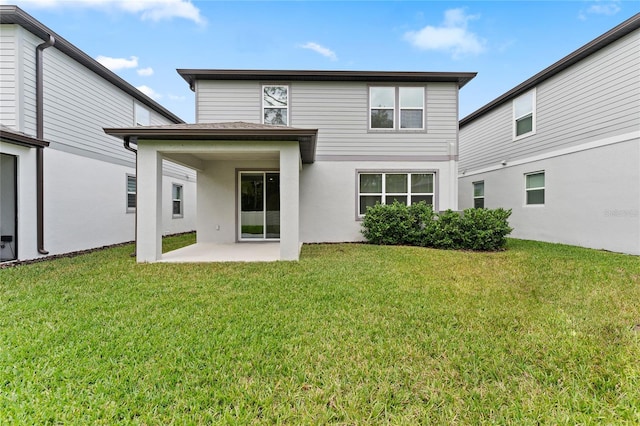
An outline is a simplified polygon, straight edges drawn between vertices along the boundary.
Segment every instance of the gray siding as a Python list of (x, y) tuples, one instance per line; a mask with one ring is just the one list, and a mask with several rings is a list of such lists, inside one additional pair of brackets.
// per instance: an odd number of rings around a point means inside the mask
[(470, 170), (497, 165), (502, 159), (513, 160), (526, 158), (533, 155), (545, 153), (635, 131), (640, 127), (640, 47), (640, 31), (635, 31), (542, 83), (536, 88), (537, 102), (536, 134), (516, 141), (512, 140), (512, 118), (511, 101), (464, 126), (460, 131), (460, 170)]
[(15, 25), (0, 25), (0, 122), (5, 125), (20, 131), (18, 120), (17, 111), (19, 103), (18, 97), (17, 78), (16, 68), (18, 62), (16, 59), (18, 46), (16, 33), (19, 27)]
[[(320, 156), (402, 155), (417, 156), (449, 155), (449, 142), (456, 142), (457, 132), (457, 85), (453, 83), (430, 83), (426, 85), (426, 131), (414, 132), (410, 131), (380, 132), (368, 131), (368, 83), (326, 82), (264, 82), (288, 84), (290, 88), (290, 126), (319, 129), (316, 155)], [(261, 123), (261, 83), (253, 81), (202, 81), (197, 83), (197, 122), (243, 121)]]

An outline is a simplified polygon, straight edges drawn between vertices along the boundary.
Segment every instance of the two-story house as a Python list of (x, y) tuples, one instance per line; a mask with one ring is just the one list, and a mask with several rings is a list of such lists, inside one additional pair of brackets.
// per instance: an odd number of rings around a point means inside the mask
[[(136, 166), (135, 153), (125, 149), (121, 140), (106, 135), (102, 127), (182, 123), (181, 119), (107, 69), (59, 35), (16, 6), (0, 6), (0, 261), (21, 260), (94, 248), (133, 240), (135, 236), (136, 184)], [(163, 233), (173, 233), (193, 230), (195, 226), (195, 172), (165, 161), (161, 172), (163, 189), (168, 198), (162, 210), (165, 217)], [(168, 199), (173, 191), (174, 201)]]
[(197, 170), (197, 244), (183, 252), (182, 260), (213, 260), (217, 252), (221, 259), (236, 245), (256, 251), (272, 247), (270, 259), (296, 260), (303, 242), (338, 242), (362, 240), (361, 220), (368, 206), (396, 201), (403, 203), (428, 202), (437, 210), (457, 209), (458, 141), (458, 90), (474, 77), (476, 73), (435, 72), (284, 71), (268, 70), (205, 70), (180, 69), (179, 73), (196, 93), (196, 124), (184, 124), (104, 129), (108, 134), (121, 137), (138, 146), (139, 207), (138, 212), (138, 261), (145, 262), (179, 260), (179, 255), (161, 253), (161, 232), (163, 219), (159, 213), (163, 195), (160, 186), (160, 162), (167, 159)]
[(460, 152), (459, 207), (511, 208), (513, 212), (510, 221), (514, 229), (512, 235), (517, 238), (563, 243), (639, 255), (640, 250), (640, 15), (639, 13), (504, 94), (460, 121)]

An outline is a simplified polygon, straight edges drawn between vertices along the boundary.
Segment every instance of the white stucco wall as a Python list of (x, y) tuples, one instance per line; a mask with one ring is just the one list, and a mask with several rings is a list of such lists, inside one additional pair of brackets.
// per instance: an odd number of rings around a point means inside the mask
[[(507, 165), (498, 169), (461, 176), (459, 182), (460, 208), (473, 207), (473, 182), (484, 181), (486, 208), (508, 207), (513, 210), (510, 222), (514, 229), (512, 237), (568, 244), (640, 255), (640, 137), (626, 141), (533, 161), (524, 160), (519, 164)], [(524, 173), (545, 171), (545, 206), (525, 206), (525, 182)]]

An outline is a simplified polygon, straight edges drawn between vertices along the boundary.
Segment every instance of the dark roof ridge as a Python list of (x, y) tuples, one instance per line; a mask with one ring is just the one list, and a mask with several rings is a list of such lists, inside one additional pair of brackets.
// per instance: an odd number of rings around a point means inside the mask
[(132, 85), (99, 63), (84, 52), (49, 28), (19, 7), (15, 5), (0, 5), (0, 24), (19, 24), (30, 32), (44, 40), (48, 40), (50, 34), (55, 38), (54, 47), (106, 80), (135, 98), (157, 112), (177, 123), (185, 122), (176, 115), (137, 89)]
[(551, 65), (492, 101), (473, 112), (460, 120), (459, 124), (460, 128), (464, 126), (500, 105), (514, 98), (573, 65), (578, 62), (634, 31), (640, 28), (640, 12), (620, 24)]

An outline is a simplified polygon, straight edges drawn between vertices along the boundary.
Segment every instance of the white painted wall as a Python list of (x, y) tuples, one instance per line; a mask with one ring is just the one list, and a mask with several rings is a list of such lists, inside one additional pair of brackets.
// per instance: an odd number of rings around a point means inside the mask
[[(508, 207), (514, 211), (509, 221), (514, 229), (512, 237), (575, 245), (640, 255), (640, 137), (623, 142), (532, 161), (524, 161), (492, 170), (464, 175), (459, 179), (460, 209), (473, 207), (473, 182), (484, 180), (486, 208)], [(524, 173), (545, 170), (545, 206), (526, 206)]]

